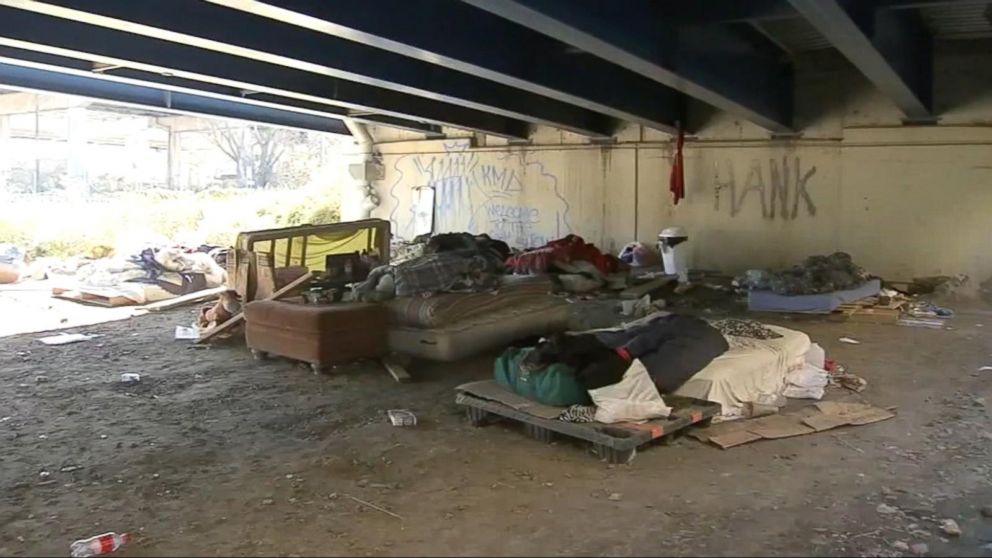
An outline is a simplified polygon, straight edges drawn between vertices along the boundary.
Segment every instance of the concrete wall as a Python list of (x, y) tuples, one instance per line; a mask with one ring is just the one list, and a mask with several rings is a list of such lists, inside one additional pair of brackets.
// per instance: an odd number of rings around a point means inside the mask
[(486, 232), (518, 246), (536, 245), (572, 232), (613, 251), (633, 239), (652, 242), (661, 228), (678, 224), (690, 230), (691, 263), (696, 267), (737, 271), (750, 267), (788, 265), (810, 254), (845, 250), (874, 272), (893, 279), (923, 275), (966, 273), (978, 281), (992, 275), (992, 260), (985, 251), (992, 237), (992, 43), (973, 41), (937, 45), (935, 93), (940, 126), (904, 127), (897, 109), (836, 54), (826, 50), (797, 60), (796, 120), (803, 134), (795, 139), (772, 139), (762, 128), (700, 105), (691, 107), (690, 122), (696, 134), (685, 142), (686, 198), (674, 207), (668, 189), (672, 149), (670, 136), (633, 125), (616, 136), (617, 143), (607, 146), (589, 145), (586, 139), (553, 129), (538, 129), (528, 146), (507, 146), (504, 141), (464, 133), (437, 141), (418, 141), (379, 128), (373, 131), (386, 174), (376, 185), (384, 202), (374, 215), (393, 220), (395, 235), (411, 236), (413, 192), (422, 186), (435, 188), (436, 231)]

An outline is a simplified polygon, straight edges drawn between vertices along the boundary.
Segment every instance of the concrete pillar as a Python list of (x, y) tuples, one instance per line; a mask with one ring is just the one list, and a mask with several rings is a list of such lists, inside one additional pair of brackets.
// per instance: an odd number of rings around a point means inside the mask
[(175, 130), (171, 126), (167, 126), (168, 132), (167, 161), (167, 187), (171, 190), (185, 190), (180, 171), (181, 157), (181, 134)]
[(87, 170), (89, 130), (88, 121), (88, 110), (83, 105), (67, 109), (68, 134), (67, 149), (67, 172), (65, 185), (68, 194), (80, 198), (86, 197), (90, 193)]

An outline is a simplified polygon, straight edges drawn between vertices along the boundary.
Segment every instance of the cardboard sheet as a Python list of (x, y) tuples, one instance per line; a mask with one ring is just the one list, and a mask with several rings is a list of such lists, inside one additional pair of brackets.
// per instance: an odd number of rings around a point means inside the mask
[(545, 419), (556, 419), (565, 408), (546, 405), (531, 400), (510, 391), (503, 387), (493, 380), (484, 380), (460, 385), (455, 390), (470, 394), (480, 398), (499, 402), (517, 410)]
[(702, 441), (712, 443), (724, 449), (763, 439), (775, 439), (816, 433), (844, 426), (859, 426), (881, 421), (894, 417), (895, 413), (889, 410), (862, 403), (822, 401), (793, 412), (754, 419), (720, 423), (707, 428), (695, 429), (689, 434)]

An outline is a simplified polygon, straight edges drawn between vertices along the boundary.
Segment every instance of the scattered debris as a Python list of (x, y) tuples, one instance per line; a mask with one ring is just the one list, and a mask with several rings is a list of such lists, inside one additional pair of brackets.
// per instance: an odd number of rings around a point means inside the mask
[(49, 382), (49, 378), (43, 375), (39, 375), (35, 377), (36, 384), (37, 383), (45, 383)]
[(859, 393), (865, 390), (868, 384), (867, 380), (854, 374), (846, 373), (841, 373), (839, 374), (831, 374), (830, 379), (831, 386), (832, 385), (838, 386)]
[(955, 520), (951, 519), (945, 519), (941, 521), (941, 531), (945, 534), (949, 536), (956, 537), (960, 536), (962, 532), (959, 526)]
[(954, 311), (948, 308), (938, 306), (928, 301), (916, 301), (911, 304), (907, 314), (915, 318), (939, 318), (946, 319), (954, 316)]
[(892, 543), (892, 547), (896, 550), (903, 552), (909, 552), (910, 548), (907, 542), (901, 541), (896, 541)]
[(78, 540), (74, 542), (70, 545), (70, 556), (73, 558), (86, 558), (110, 553), (119, 549), (128, 543), (131, 539), (130, 535), (126, 533), (120, 534), (110, 532), (86, 539)]
[(61, 345), (75, 343), (89, 340), (94, 338), (96, 336), (76, 333), (78, 334), (61, 334), (37, 339), (42, 343), (48, 345)]
[(274, 500), (270, 498), (265, 498), (267, 499), (263, 499), (261, 503), (266, 506), (271, 505), (274, 503)]
[(198, 329), (193, 327), (179, 326), (177, 325), (175, 328), (175, 333), (174, 338), (178, 340), (198, 340), (200, 336), (200, 333)]
[(123, 383), (131, 384), (140, 382), (140, 375), (136, 373), (122, 373), (120, 380)]
[(945, 325), (944, 321), (937, 319), (913, 318), (901, 318), (896, 323), (901, 326), (918, 327), (924, 327), (934, 329), (943, 329)]
[(899, 513), (900, 510), (894, 506), (888, 504), (882, 503), (876, 507), (876, 512), (887, 515)]
[(371, 503), (347, 494), (344, 495), (353, 500), (358, 503), (373, 509), (394, 517), (402, 521), (403, 517), (390, 511)]
[(413, 426), (417, 424), (417, 418), (411, 411), (399, 409), (386, 411), (393, 426)]
[(839, 341), (844, 343), (857, 345), (862, 343), (860, 341), (849, 337), (840, 337)]
[(82, 467), (80, 466), (73, 465), (69, 466), (61, 467), (60, 472), (66, 473), (71, 472), (82, 469)]
[(986, 365), (979, 368), (978, 367), (978, 371), (992, 371), (992, 366), (988, 365)]
[(621, 501), (623, 497), (624, 496), (620, 493), (612, 493), (608, 496), (608, 500), (613, 501)]
[(775, 414), (779, 412), (779, 407), (774, 405), (769, 405), (756, 402), (745, 402), (743, 412), (745, 417), (750, 418), (756, 418)]

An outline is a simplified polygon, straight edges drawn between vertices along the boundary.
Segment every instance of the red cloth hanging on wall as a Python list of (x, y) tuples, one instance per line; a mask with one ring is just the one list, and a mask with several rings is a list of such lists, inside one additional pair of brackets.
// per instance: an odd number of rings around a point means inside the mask
[(670, 191), (672, 192), (674, 205), (677, 205), (681, 199), (685, 198), (684, 170), (683, 152), (684, 132), (679, 126), (676, 142), (676, 147), (673, 159), (670, 178)]

